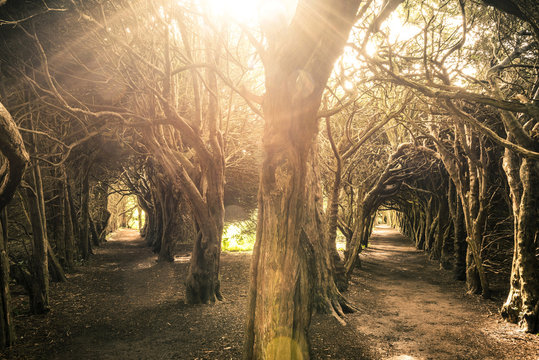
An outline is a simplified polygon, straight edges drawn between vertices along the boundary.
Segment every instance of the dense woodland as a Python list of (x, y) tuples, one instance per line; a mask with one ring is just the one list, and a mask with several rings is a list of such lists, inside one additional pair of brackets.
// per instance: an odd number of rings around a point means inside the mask
[[(343, 321), (360, 306), (347, 300), (347, 287), (378, 216), (397, 228), (473, 293), (486, 298), (496, 295), (506, 299), (498, 315), (532, 333), (539, 331), (539, 4), (534, 0), (406, 0), (313, 0), (258, 2), (257, 16), (242, 17), (218, 1), (75, 0), (5, 1), (0, 11), (0, 203), (1, 216), (0, 267), (0, 346), (9, 347), (14, 341), (9, 287), (24, 286), (32, 314), (49, 312), (49, 283), (66, 281), (66, 275), (85, 264), (112, 229), (127, 225), (125, 213), (136, 208), (143, 238), (163, 263), (173, 261), (177, 243), (192, 245), (188, 276), (176, 280), (185, 284), (187, 304), (211, 304), (222, 299), (220, 264), (226, 207), (235, 206), (258, 219), (252, 259), (244, 349), (245, 359), (309, 359), (309, 329), (313, 312), (330, 314)], [(346, 242), (344, 257), (336, 250), (338, 237)], [(134, 199), (115, 209), (122, 198)]]

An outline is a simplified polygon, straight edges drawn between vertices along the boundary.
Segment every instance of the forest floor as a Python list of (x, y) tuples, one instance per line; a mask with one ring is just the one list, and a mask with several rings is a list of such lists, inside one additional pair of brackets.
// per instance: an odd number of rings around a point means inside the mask
[[(222, 289), (225, 300), (214, 305), (189, 306), (184, 304), (184, 289), (182, 283), (188, 270), (189, 247), (181, 247), (174, 263), (156, 264), (156, 257), (133, 230), (121, 230), (103, 246), (96, 249), (88, 263), (69, 276), (69, 282), (51, 284), (51, 311), (48, 315), (32, 316), (27, 313), (28, 304), (25, 296), (16, 292), (13, 296), (17, 342), (9, 351), (0, 354), (0, 358), (19, 359), (240, 359), (241, 355), (247, 300), (250, 253), (222, 253)], [(362, 268), (355, 272), (347, 296), (360, 310), (346, 317), (346, 327), (328, 315), (314, 315), (311, 328), (313, 359), (379, 359), (408, 360), (431, 359), (539, 359), (539, 336), (522, 333), (516, 326), (503, 322), (497, 313), (501, 300), (486, 300), (465, 293), (463, 284), (452, 280), (451, 273), (441, 270), (422, 253), (414, 249), (404, 237), (390, 228), (377, 228), (369, 246), (362, 254)]]

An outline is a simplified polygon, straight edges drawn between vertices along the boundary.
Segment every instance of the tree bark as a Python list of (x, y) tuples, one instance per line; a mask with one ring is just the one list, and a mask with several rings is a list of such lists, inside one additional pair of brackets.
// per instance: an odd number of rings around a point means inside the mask
[(17, 128), (17, 124), (13, 120), (11, 116), (4, 106), (0, 102), (0, 153), (4, 156), (8, 163), (6, 174), (0, 174), (2, 176), (7, 175), (0, 185), (0, 211), (6, 206), (12, 198), (15, 191), (21, 180), (27, 165), (29, 164), (30, 158), (25, 148), (23, 140)]
[(439, 219), (435, 245), (436, 252), (439, 256), (440, 262), (440, 266), (444, 269), (451, 269), (452, 261), (452, 255), (453, 245), (449, 236), (450, 228), (449, 209), (448, 198), (444, 195), (440, 196), (439, 211)]
[(10, 301), (9, 278), (9, 269), (7, 220), (4, 210), (6, 206), (12, 198), (14, 193), (22, 178), (27, 165), (29, 162), (29, 156), (25, 148), (23, 140), (17, 128), (17, 124), (13, 120), (11, 116), (1, 102), (0, 104), (0, 152), (3, 157), (8, 162), (8, 167), (0, 173), (0, 177), (4, 179), (0, 185), (0, 216), (2, 230), (0, 241), (0, 348), (4, 348), (10, 346), (15, 339), (11, 316)]
[(335, 283), (340, 291), (344, 291), (348, 288), (348, 283), (343, 262), (337, 250), (336, 241), (338, 219), (339, 207), (339, 201), (341, 189), (342, 177), (342, 159), (338, 147), (335, 143), (332, 134), (329, 117), (325, 119), (328, 138), (332, 147), (335, 158), (335, 172), (333, 180), (333, 186), (327, 212), (327, 234), (329, 246), (334, 272)]
[(89, 257), (90, 252), (89, 245), (90, 238), (89, 234), (90, 230), (89, 213), (89, 165), (88, 168), (83, 172), (81, 182), (81, 217), (79, 247), (82, 259), (86, 261)]
[[(40, 190), (36, 186), (36, 189), (26, 188), (26, 202), (32, 228), (33, 239), (32, 244), (32, 254), (30, 266), (32, 273), (30, 299), (30, 305), (31, 311), (35, 314), (42, 314), (49, 311), (49, 296), (48, 292), (49, 286), (49, 277), (47, 251), (47, 245), (46, 234), (40, 212), (41, 208), (37, 194)], [(37, 164), (34, 168), (34, 183), (37, 183), (36, 174)]]
[(194, 214), (198, 229), (198, 233), (194, 245), (190, 263), (189, 272), (185, 282), (186, 288), (186, 298), (188, 303), (202, 303), (215, 302), (215, 300), (222, 300), (220, 288), (220, 260), (222, 233), (224, 226), (224, 158), (218, 156), (215, 160), (212, 169), (206, 169), (207, 188), (206, 201), (206, 206), (198, 208), (194, 206)]
[[(455, 190), (452, 190), (450, 196), (448, 196), (449, 206), (452, 221), (453, 231), (454, 262), (453, 269), (453, 273), (454, 279), (464, 281), (466, 278), (466, 259), (467, 245), (465, 239), (465, 234), (463, 212), (459, 197)], [(450, 182), (450, 189), (454, 189), (455, 185)]]
[(285, 29), (267, 29), (269, 52), (265, 65), (265, 77), (266, 93), (263, 106), (265, 121), (263, 148), (264, 154), (259, 191), (259, 214), (256, 245), (253, 253), (248, 318), (244, 355), (248, 359), (310, 359), (308, 331), (311, 320), (313, 279), (310, 263), (314, 249), (305, 226), (307, 221), (306, 214), (309, 208), (316, 208), (310, 202), (307, 173), (309, 156), (315, 145), (315, 138), (318, 131), (317, 113), (322, 93), (335, 61), (342, 50), (354, 20), (359, 1), (300, 1), (292, 23)]
[(181, 214), (182, 200), (179, 193), (175, 194), (164, 186), (159, 190), (160, 198), (159, 203), (161, 207), (161, 211), (160, 213), (162, 217), (161, 223), (163, 228), (160, 241), (160, 245), (158, 255), (158, 262), (172, 262), (174, 259), (174, 248), (176, 243), (182, 232), (182, 227), (190, 224), (183, 224)]
[(509, 321), (520, 324), (523, 329), (528, 332), (535, 332), (539, 330), (539, 268), (536, 256), (536, 251), (539, 226), (538, 222), (539, 174), (539, 166), (537, 162), (527, 159), (522, 159), (520, 165), (514, 153), (509, 150), (505, 150), (503, 167), (507, 177), (511, 194), (514, 223), (514, 244), (510, 291), (501, 311), (503, 317)]
[(10, 279), (9, 270), (9, 260), (7, 252), (8, 241), (7, 220), (7, 213), (5, 208), (0, 211), (0, 290), (0, 348), (4, 348), (12, 345), (15, 339), (15, 334), (11, 314), (11, 298), (9, 286)]
[(71, 195), (68, 188), (67, 177), (64, 171), (63, 194), (64, 192), (63, 201), (63, 209), (64, 221), (63, 221), (65, 228), (64, 232), (65, 254), (65, 264), (68, 271), (72, 271), (74, 267), (75, 249), (75, 233), (73, 223), (72, 212), (71, 205), (72, 201), (70, 198)]

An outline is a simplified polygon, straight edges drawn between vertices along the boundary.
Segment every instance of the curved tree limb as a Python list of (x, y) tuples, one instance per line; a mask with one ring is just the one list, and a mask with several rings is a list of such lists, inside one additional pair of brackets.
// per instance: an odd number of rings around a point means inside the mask
[[(25, 148), (24, 143), (15, 123), (6, 108), (0, 102), (0, 151), (7, 160), (9, 166), (5, 170), (7, 175), (0, 185), (0, 210), (2, 210), (12, 198), (16, 189), (20, 182), (27, 165), (30, 161), (29, 156)], [(0, 174), (2, 176), (5, 174)]]

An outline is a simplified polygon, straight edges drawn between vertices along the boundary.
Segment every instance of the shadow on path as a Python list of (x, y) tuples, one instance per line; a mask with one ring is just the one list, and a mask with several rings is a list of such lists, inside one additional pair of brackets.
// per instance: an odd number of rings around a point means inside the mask
[[(0, 354), (0, 359), (229, 359), (240, 359), (247, 306), (250, 253), (223, 253), (221, 259), (221, 277), (224, 300), (213, 305), (185, 306), (183, 282), (188, 270), (189, 246), (183, 246), (175, 263), (157, 264), (155, 256), (135, 231), (121, 230), (101, 247), (96, 248), (94, 256), (64, 283), (51, 284), (51, 312), (44, 316), (29, 316), (24, 296), (15, 297), (17, 342), (14, 347)], [(349, 290), (345, 295), (362, 310), (348, 316), (344, 327), (329, 315), (314, 315), (310, 332), (312, 343), (312, 359), (398, 359), (402, 360), (425, 359), (516, 359), (537, 360), (539, 338), (518, 332), (514, 326), (500, 321), (495, 304), (465, 294), (461, 283), (455, 283), (448, 272), (441, 271), (420, 252), (411, 247), (405, 238), (392, 229), (378, 228), (371, 240), (371, 247), (362, 253), (363, 268), (355, 273)]]

